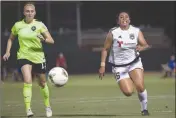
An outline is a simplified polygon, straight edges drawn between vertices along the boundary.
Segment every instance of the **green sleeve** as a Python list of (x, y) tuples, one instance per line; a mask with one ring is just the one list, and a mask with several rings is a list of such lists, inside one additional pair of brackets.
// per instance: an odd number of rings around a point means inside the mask
[(40, 33), (44, 33), (44, 32), (48, 31), (48, 30), (44, 23), (41, 23), (42, 27), (41, 25)]
[(15, 37), (17, 34), (16, 24), (14, 24), (11, 30), (12, 33)]

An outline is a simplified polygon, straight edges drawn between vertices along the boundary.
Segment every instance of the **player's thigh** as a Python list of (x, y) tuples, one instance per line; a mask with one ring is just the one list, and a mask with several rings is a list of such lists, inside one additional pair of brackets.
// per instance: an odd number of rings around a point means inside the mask
[(138, 61), (134, 63), (135, 64), (130, 65), (130, 72), (129, 73), (130, 77), (132, 80), (134, 84), (135, 85), (138, 92), (143, 92), (145, 88), (144, 87), (144, 71), (143, 66), (141, 60)]
[(24, 80), (25, 83), (32, 83), (32, 72), (31, 74), (32, 70), (32, 63), (28, 60), (24, 59), (20, 59), (19, 61), (18, 59), (18, 65), (21, 69), (21, 70)]
[(133, 84), (129, 76), (128, 71), (128, 67), (117, 67), (113, 68), (113, 73), (116, 80), (119, 85), (120, 88), (123, 93), (127, 96), (131, 96), (133, 92), (134, 88), (133, 89)]
[(45, 75), (46, 71), (46, 62), (42, 62), (44, 63), (34, 64), (33, 72), (37, 74), (38, 78), (39, 85), (44, 86), (44, 85), (46, 82), (46, 73)]
[(131, 96), (133, 94), (134, 90), (133, 83), (131, 79), (129, 78), (125, 78), (121, 80), (118, 82), (118, 83), (121, 90), (126, 96)]

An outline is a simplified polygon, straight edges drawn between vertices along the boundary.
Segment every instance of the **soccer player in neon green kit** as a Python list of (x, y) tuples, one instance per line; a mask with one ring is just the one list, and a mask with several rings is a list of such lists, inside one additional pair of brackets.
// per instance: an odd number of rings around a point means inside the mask
[(26, 108), (27, 117), (32, 117), (33, 113), (31, 109), (32, 86), (32, 72), (34, 72), (38, 74), (39, 78), (39, 84), (41, 92), (43, 95), (44, 99), (44, 103), (46, 107), (46, 114), (47, 118), (52, 116), (52, 112), (49, 99), (49, 90), (46, 82), (46, 78), (45, 74), (46, 70), (46, 63), (42, 45), (42, 42), (53, 44), (54, 44), (54, 41), (49, 32), (46, 26), (41, 22), (34, 19), (35, 15), (36, 15), (35, 6), (33, 3), (26, 3), (24, 6), (24, 14), (25, 18), (21, 21), (16, 22), (12, 28), (10, 36), (7, 43), (6, 53), (3, 57), (3, 58), (6, 62), (10, 56), (10, 52), (12, 45), (13, 41), (17, 36), (18, 38), (20, 47), (18, 52), (17, 53), (17, 58), (18, 64), (21, 69), (23, 75), (24, 81), (23, 95)]

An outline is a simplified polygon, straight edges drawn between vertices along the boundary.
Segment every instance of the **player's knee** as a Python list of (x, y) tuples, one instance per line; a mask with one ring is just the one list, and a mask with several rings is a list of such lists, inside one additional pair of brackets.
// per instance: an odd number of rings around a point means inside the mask
[(39, 86), (43, 88), (45, 87), (46, 81), (42, 80), (44, 81), (40, 81), (39, 84)]
[(140, 85), (136, 87), (137, 91), (139, 92), (143, 92), (145, 89), (146, 88), (142, 85)]
[(129, 97), (132, 96), (133, 92), (134, 91), (125, 91), (127, 92), (123, 92), (125, 96)]
[(32, 84), (32, 79), (24, 79), (24, 83), (28, 84)]

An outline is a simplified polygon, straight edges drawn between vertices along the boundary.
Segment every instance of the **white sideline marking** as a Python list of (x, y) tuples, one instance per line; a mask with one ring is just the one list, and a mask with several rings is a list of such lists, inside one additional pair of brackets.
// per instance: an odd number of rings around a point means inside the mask
[[(53, 101), (57, 100), (55, 101), (62, 101), (60, 102), (64, 101), (79, 100), (96, 100), (97, 99), (98, 100), (109, 99), (107, 100), (112, 99), (129, 99), (127, 100), (137, 98), (135, 97), (131, 98), (133, 97), (120, 96), (116, 96), (114, 97), (89, 97), (75, 98), (53, 98), (49, 100)], [(155, 96), (149, 96), (147, 97), (151, 99), (154, 98), (175, 98), (175, 96), (173, 95), (159, 95)], [(19, 101), (4, 101), (4, 103), (19, 103)], [(32, 102), (37, 102), (42, 101), (44, 100), (32, 100)]]
[(166, 111), (162, 110), (161, 111), (157, 110), (159, 111), (155, 111), (153, 112), (158, 112), (169, 113), (174, 112), (170, 110)]
[[(123, 96), (125, 97), (108, 97), (110, 98), (106, 97), (92, 97), (93, 98), (97, 98), (95, 99), (86, 98), (70, 99), (65, 99), (67, 100), (61, 99), (63, 100), (57, 99), (52, 99), (50, 100), (54, 103), (65, 104), (69, 104), (70, 102), (75, 103), (80, 103), (78, 104), (87, 103), (91, 103), (106, 102), (113, 102), (121, 100), (119, 101), (129, 100), (127, 101), (134, 100), (138, 100), (138, 98), (130, 98)], [(148, 98), (153, 100), (160, 99), (166, 99), (170, 98), (171, 99), (176, 97), (172, 95), (169, 96), (148, 96)], [(24, 104), (18, 101), (6, 101), (5, 104), (9, 103), (8, 104), (7, 106), (15, 106), (15, 107), (20, 106), (24, 106)], [(32, 100), (32, 102), (38, 102), (36, 103), (43, 104), (43, 100), (38, 100), (40, 101), (35, 100), (35, 101)], [(99, 98), (104, 98), (102, 99), (101, 99)], [(105, 98), (107, 99), (103, 99)], [(9, 104), (10, 102), (10, 105)]]

